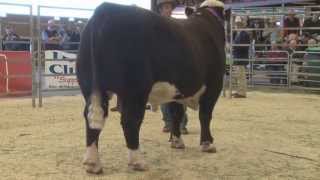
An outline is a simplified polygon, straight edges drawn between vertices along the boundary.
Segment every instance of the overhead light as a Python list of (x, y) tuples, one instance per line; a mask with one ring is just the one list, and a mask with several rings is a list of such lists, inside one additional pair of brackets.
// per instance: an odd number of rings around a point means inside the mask
[(71, 17), (67, 20), (71, 21), (75, 21), (75, 18), (73, 17)]
[(54, 20), (59, 21), (60, 19), (60, 17), (56, 16), (55, 15)]

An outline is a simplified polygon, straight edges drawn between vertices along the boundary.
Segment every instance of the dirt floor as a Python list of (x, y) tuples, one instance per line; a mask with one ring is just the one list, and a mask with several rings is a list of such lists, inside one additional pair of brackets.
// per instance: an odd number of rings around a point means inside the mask
[(119, 121), (119, 113), (111, 113), (108, 119), (100, 140), (100, 152), (105, 174), (98, 176), (87, 175), (81, 163), (85, 150), (84, 123), (82, 116), (83, 101), (81, 96), (59, 97), (44, 98), (44, 107), (32, 109), (30, 99), (0, 99), (0, 180), (9, 180), (50, 179), (54, 180), (85, 179), (110, 179), (114, 180), (125, 179), (132, 180), (136, 179), (151, 180), (164, 179), (186, 180), (215, 179), (300, 179), (320, 179), (320, 96), (315, 94), (295, 94), (272, 92), (264, 92), (252, 91), (247, 99), (234, 99), (220, 98), (214, 114), (214, 122), (211, 127), (214, 131), (215, 143), (218, 150), (217, 154), (207, 154), (199, 152), (199, 125), (196, 111), (188, 110), (190, 122), (188, 126), (190, 134), (183, 137), (187, 148), (183, 150), (171, 149), (168, 142), (169, 135), (161, 132), (162, 124), (160, 112), (154, 113), (148, 111), (142, 128), (141, 141), (150, 170), (146, 172), (133, 172), (127, 168), (127, 151)]

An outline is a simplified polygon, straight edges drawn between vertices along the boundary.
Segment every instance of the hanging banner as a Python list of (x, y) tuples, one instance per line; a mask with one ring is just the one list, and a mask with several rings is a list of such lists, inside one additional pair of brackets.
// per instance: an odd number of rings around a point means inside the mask
[[(48, 51), (46, 52), (45, 53), (46, 57), (45, 58), (49, 60), (50, 58), (50, 61), (46, 61), (45, 64), (45, 70), (44, 75), (45, 73), (45, 78), (44, 89), (60, 89), (77, 88), (79, 87), (75, 73), (76, 73), (76, 63), (74, 60), (70, 60), (70, 59), (74, 59), (76, 58), (76, 54), (71, 53), (67, 53), (60, 51)], [(55, 60), (51, 60), (58, 57), (59, 59)], [(64, 58), (66, 58), (69, 60), (64, 60)]]

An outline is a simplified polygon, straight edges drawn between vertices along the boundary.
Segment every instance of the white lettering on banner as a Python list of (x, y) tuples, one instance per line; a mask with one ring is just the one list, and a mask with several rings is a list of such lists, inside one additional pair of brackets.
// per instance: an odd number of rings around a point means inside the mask
[[(61, 59), (63, 60), (50, 61), (46, 61), (45, 64), (45, 70), (44, 74), (49, 75), (57, 75), (55, 76), (45, 76), (44, 79), (44, 88), (47, 89), (60, 89), (75, 88), (79, 87), (77, 80), (76, 75), (71, 75), (76, 73), (75, 62), (76, 61), (69, 61), (65, 60)], [(55, 53), (57, 52), (53, 52), (51, 53)]]

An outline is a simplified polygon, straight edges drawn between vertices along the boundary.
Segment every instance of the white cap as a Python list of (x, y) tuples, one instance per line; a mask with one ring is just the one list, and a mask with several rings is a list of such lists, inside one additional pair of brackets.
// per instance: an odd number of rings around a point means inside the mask
[(201, 3), (200, 7), (206, 7), (204, 6), (211, 7), (219, 7), (224, 8), (224, 3), (218, 0), (206, 0), (202, 3)]

